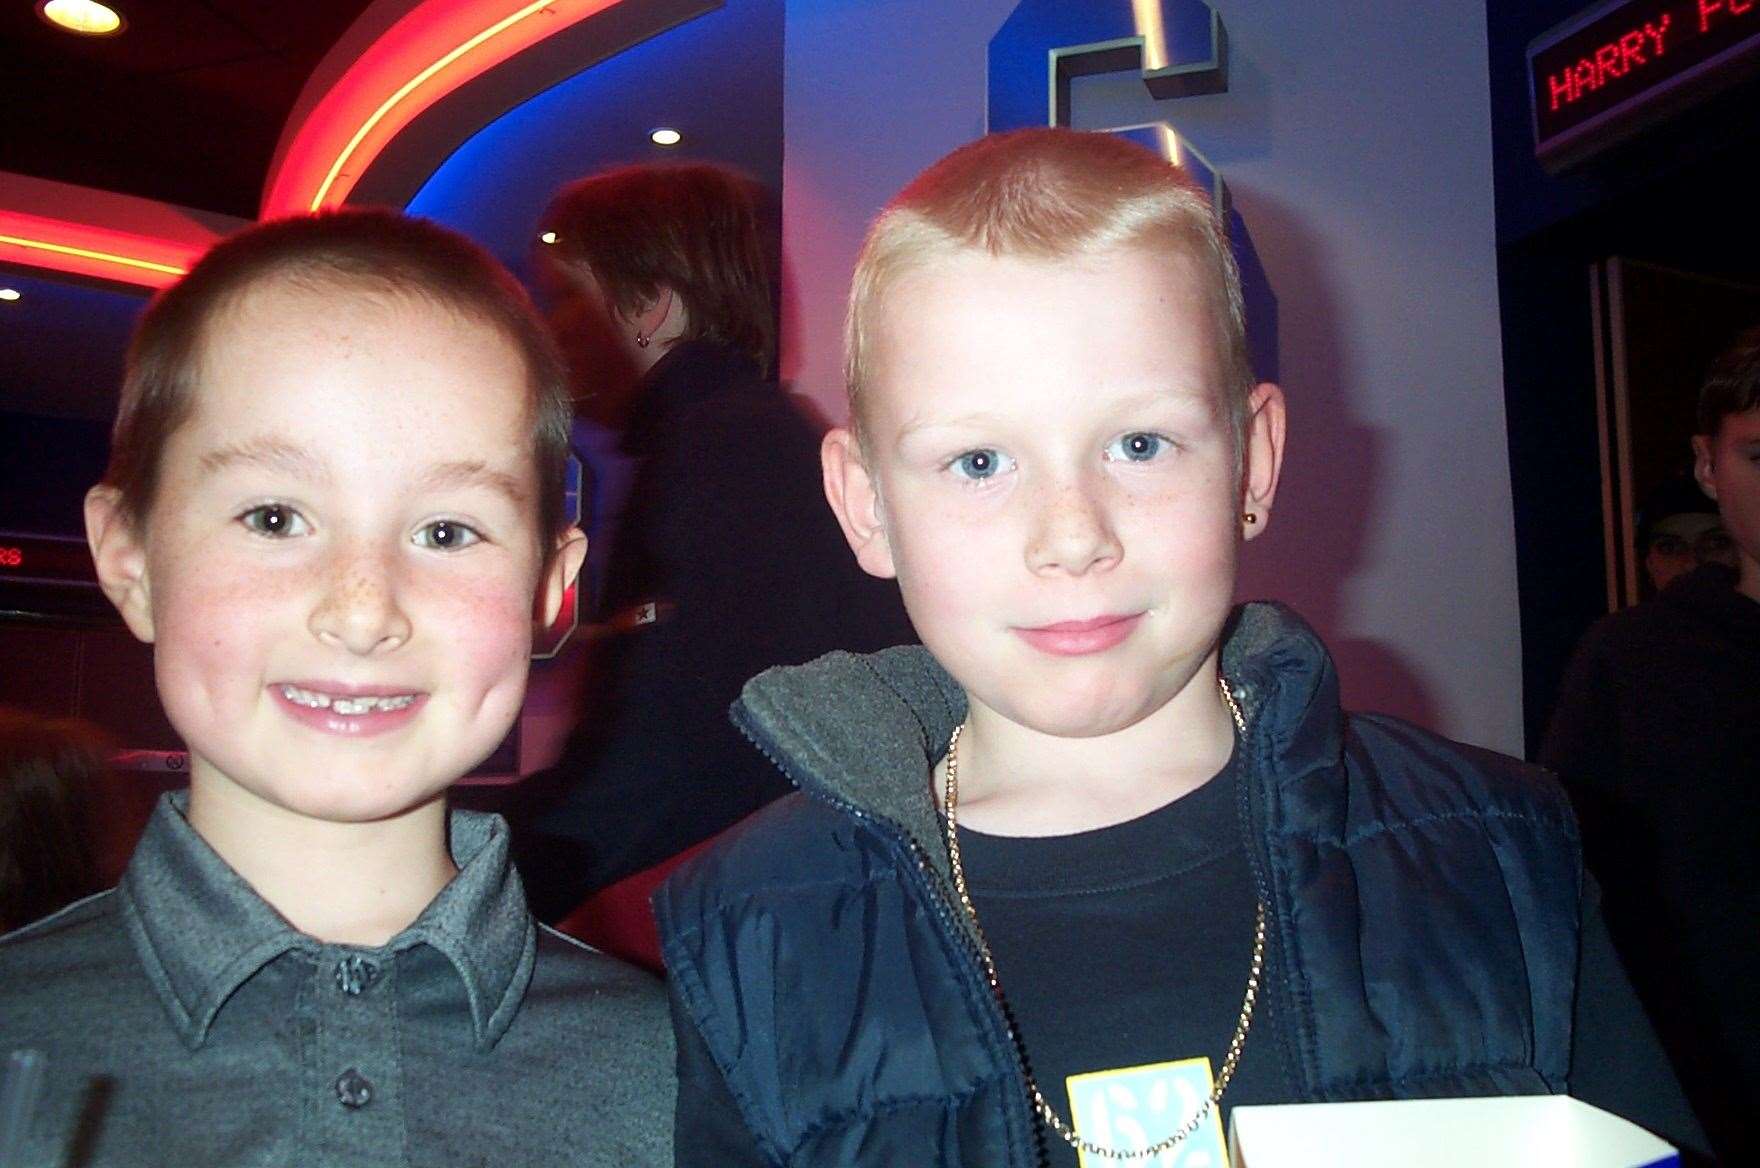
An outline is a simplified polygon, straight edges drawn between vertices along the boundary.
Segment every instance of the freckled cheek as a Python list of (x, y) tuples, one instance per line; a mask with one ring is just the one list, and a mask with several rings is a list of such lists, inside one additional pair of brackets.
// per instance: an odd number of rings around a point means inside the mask
[(914, 522), (900, 526), (893, 536), (894, 559), (904, 600), (914, 620), (923, 625), (987, 617), (993, 621), (999, 614), (999, 596), (1018, 586), (1023, 556), (1018, 536), (1011, 538), (1008, 523), (999, 519), (976, 523), (963, 514), (942, 513), (916, 516)]
[(186, 571), (168, 570), (154, 574), (152, 598), (155, 632), (154, 654), (166, 704), (183, 703), (199, 692), (211, 706), (223, 703), (226, 694), (241, 686), (253, 690), (279, 638), (297, 616), (287, 602), (297, 587), (293, 582), (272, 576), (227, 571), (224, 565), (210, 565), (210, 570)]
[(1233, 576), (1238, 560), (1238, 517), (1224, 488), (1211, 487), (1203, 490), (1148, 496), (1121, 505), (1116, 515), (1116, 527), (1128, 562), (1135, 561), (1139, 566), (1159, 565), (1162, 569), (1200, 581)]
[(494, 694), (523, 694), (529, 662), (533, 616), (533, 596), (516, 581), (457, 583), (431, 590), (427, 598), (428, 615), (423, 622), (427, 642), (449, 661), (469, 691), (487, 697)]
[(1147, 533), (1137, 544), (1146, 552), (1154, 556), (1156, 561), (1196, 580), (1232, 577), (1238, 561), (1238, 543), (1233, 529), (1219, 525), (1213, 519), (1206, 523), (1181, 527), (1173, 525)]

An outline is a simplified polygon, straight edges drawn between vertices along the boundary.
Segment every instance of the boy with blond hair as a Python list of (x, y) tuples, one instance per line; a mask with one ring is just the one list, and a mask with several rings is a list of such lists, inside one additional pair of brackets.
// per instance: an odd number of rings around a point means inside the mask
[(1232, 607), (1238, 551), (1268, 525), (1285, 443), (1284, 395), (1249, 370), (1238, 276), (1221, 222), (1179, 169), (1119, 138), (1040, 129), (982, 139), (934, 165), (890, 203), (868, 235), (854, 277), (847, 333), (852, 424), (824, 441), (825, 491), (863, 568), (897, 580), (924, 646), (767, 672), (747, 686), (734, 718), (801, 790), (754, 817), (663, 888), (657, 900), (680, 1047), (679, 1164), (1053, 1164), (1226, 1162), (1221, 1125), (1242, 1103), (1575, 1091), (1692, 1144), (1698, 1134), (1599, 928), (1566, 800), (1539, 771), (1386, 718), (1344, 715), (1326, 650), (1294, 613), (1271, 603)]
[(445, 791), (501, 742), (522, 706), (534, 623), (552, 619), (585, 551), (561, 504), (569, 415), (560, 360), (519, 286), (485, 253), (453, 232), (387, 212), (339, 212), (258, 225), (219, 245), (149, 307), (132, 341), (107, 478), (87, 495), (86, 520), (99, 582), (135, 635), (152, 644), (160, 700), (189, 751), (190, 788), (160, 801), (120, 884), (0, 940), (0, 1050), (32, 1047), (47, 1055), (47, 1086), (22, 1152), (26, 1165), (660, 1165), (668, 1160), (672, 1084), (662, 991), (655, 980), (533, 923), (497, 817), (447, 811)]

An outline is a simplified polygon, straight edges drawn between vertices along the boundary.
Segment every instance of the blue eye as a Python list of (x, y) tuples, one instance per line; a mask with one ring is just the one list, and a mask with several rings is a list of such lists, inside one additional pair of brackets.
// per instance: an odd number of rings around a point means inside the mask
[(481, 540), (481, 535), (471, 527), (453, 520), (436, 520), (418, 529), (413, 540), (419, 546), (436, 550), (455, 550), (469, 546)]
[(1106, 455), (1109, 459), (1136, 462), (1148, 462), (1160, 455), (1168, 444), (1168, 440), (1156, 434), (1145, 432), (1132, 432), (1122, 436), (1108, 447)]
[(309, 533), (309, 524), (297, 511), (283, 504), (269, 503), (250, 508), (238, 517), (238, 521), (255, 534), (274, 539), (289, 538)]
[(963, 453), (952, 460), (948, 467), (958, 476), (973, 481), (986, 480), (1013, 467), (1012, 459), (995, 449), (982, 448)]

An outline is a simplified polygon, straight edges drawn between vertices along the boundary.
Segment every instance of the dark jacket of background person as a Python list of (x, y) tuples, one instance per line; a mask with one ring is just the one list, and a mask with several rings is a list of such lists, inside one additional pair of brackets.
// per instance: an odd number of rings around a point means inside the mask
[(96, 729), (80, 722), (50, 719), (0, 706), (0, 934), (23, 925), (103, 888), (92, 812), (105, 766), (105, 746)]
[[(908, 648), (862, 659), (841, 655), (753, 680), (735, 714), (803, 791), (767, 808), (674, 874), (656, 900), (680, 1043), (678, 1163), (1032, 1165), (1040, 1162), (1022, 1072), (1005, 1017), (982, 975), (969, 922), (952, 899), (949, 862), (925, 775), (966, 713), (963, 693), (923, 649)], [(1617, 1076), (1648, 1066), (1658, 1078), (1619, 1100), (1689, 1146), (1701, 1138), (1597, 926), (1584, 921), (1577, 830), (1565, 795), (1535, 769), (1383, 717), (1344, 715), (1330, 659), (1312, 631), (1279, 605), (1248, 605), (1223, 643), (1222, 672), (1239, 694), (1248, 729), (1240, 744), (1243, 837), (1269, 916), (1262, 1014), (1247, 1042), (1279, 1043), (1292, 1102), (1562, 1092), (1573, 1086), (1580, 940), (1610, 967), (1608, 981), (1627, 1007), (1598, 1036), (1622, 1057), (1594, 1059)]]
[[(726, 711), (747, 679), (769, 666), (807, 661), (835, 648), (869, 651), (914, 639), (895, 586), (861, 574), (822, 495), (818, 450), (822, 430), (746, 354), (713, 340), (680, 342), (649, 372), (635, 399), (622, 446), (639, 464), (614, 538), (602, 611), (625, 630), (608, 639), (563, 757), (550, 771), (526, 780), (532, 791), (521, 793), (519, 863), (540, 918), (566, 912), (586, 893), (661, 862), (729, 826), (789, 790), (788, 783), (729, 722)], [(637, 624), (650, 603), (655, 620)]]
[(1678, 580), (1653, 601), (1607, 616), (1588, 631), (1574, 657), (1540, 757), (1561, 776), (1578, 807), (1587, 861), (1604, 888), (1607, 923), (1716, 1151), (1730, 1164), (1760, 1164), (1760, 934), (1760, 604), (1734, 589), (1734, 573), (1710, 564)]

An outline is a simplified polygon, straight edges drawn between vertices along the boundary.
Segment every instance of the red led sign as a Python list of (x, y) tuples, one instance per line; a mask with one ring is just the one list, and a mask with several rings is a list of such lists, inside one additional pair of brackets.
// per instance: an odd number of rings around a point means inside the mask
[(64, 584), (91, 586), (96, 584), (95, 571), (85, 540), (66, 537), (19, 534), (0, 532), (0, 580), (28, 580), (39, 583)]
[(1642, 126), (1741, 77), (1760, 55), (1760, 0), (1619, 0), (1598, 6), (1537, 39), (1527, 49), (1537, 156), (1551, 169), (1563, 166), (1626, 136)]

